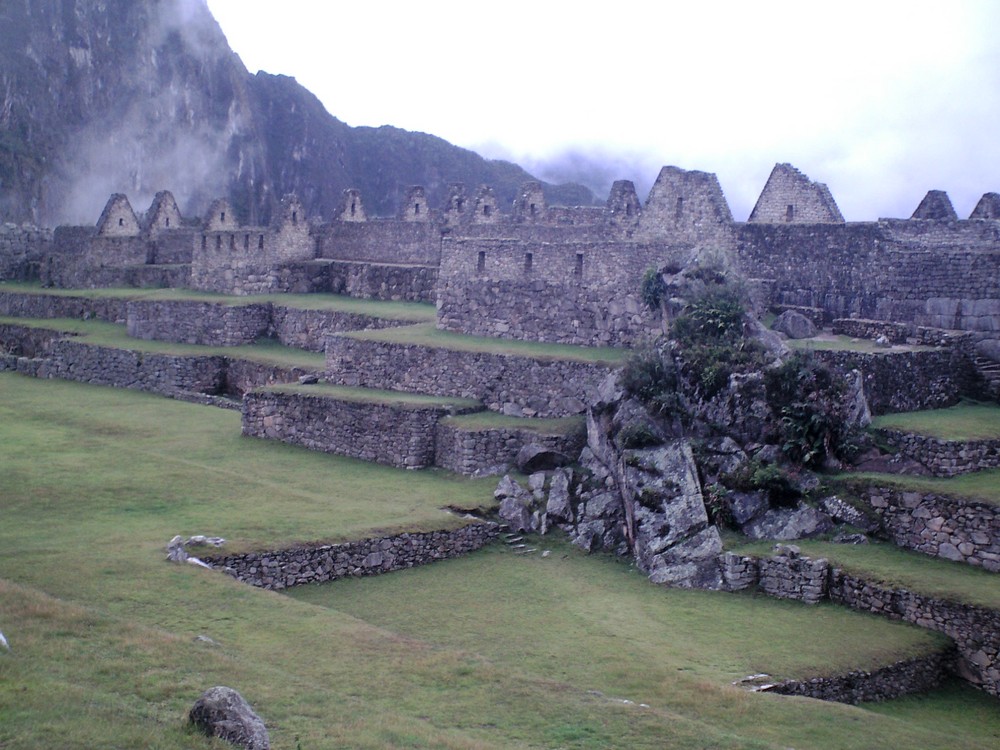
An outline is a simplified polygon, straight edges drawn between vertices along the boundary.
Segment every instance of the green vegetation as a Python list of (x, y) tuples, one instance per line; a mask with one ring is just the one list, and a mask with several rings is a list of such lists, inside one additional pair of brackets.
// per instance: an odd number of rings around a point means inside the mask
[(62, 289), (44, 288), (36, 284), (21, 282), (0, 282), (0, 292), (6, 291), (69, 297), (82, 297), (90, 299), (111, 299), (208, 302), (236, 306), (267, 302), (286, 307), (305, 310), (324, 310), (359, 314), (383, 319), (418, 322), (433, 322), (436, 318), (433, 304), (422, 303), (370, 300), (331, 294), (274, 294), (238, 296), (176, 288), (148, 289), (122, 288), (82, 289)]
[(863, 472), (837, 475), (836, 481), (849, 488), (857, 483), (894, 487), (905, 490), (931, 492), (950, 497), (986, 502), (1000, 505), (1000, 469), (993, 469), (945, 478)]
[(961, 441), (989, 439), (1000, 439), (1000, 406), (993, 404), (981, 404), (965, 403), (948, 408), (886, 415), (877, 417), (873, 420), (873, 427), (919, 434), (946, 440)]
[(175, 534), (219, 534), (229, 539), (225, 551), (265, 549), (303, 542), (354, 539), (402, 529), (444, 528), (464, 521), (440, 508), (490, 506), (495, 480), (467, 481), (442, 472), (408, 472), (239, 436), (239, 414), (138, 393), (0, 373), (0, 444), (4, 473), (0, 538), (0, 625), (14, 651), (0, 654), (0, 744), (7, 750), (110, 747), (227, 748), (186, 732), (184, 713), (204, 688), (221, 683), (239, 689), (268, 723), (274, 749), (430, 747), (463, 750), (522, 747), (611, 748), (843, 749), (889, 744), (942, 750), (995, 748), (1000, 728), (996, 702), (967, 689), (950, 690), (924, 704), (937, 722), (913, 722), (913, 702), (862, 708), (747, 693), (727, 683), (755, 671), (807, 677), (832, 665), (863, 667), (934, 647), (940, 639), (906, 626), (840, 610), (752, 597), (655, 588), (625, 564), (558, 545), (550, 558), (515, 556), (502, 547), (427, 568), (302, 592), (330, 598), (322, 605), (248, 587), (216, 572), (164, 562), (166, 542)]
[(379, 341), (400, 344), (416, 345), (460, 351), (519, 356), (544, 360), (565, 360), (617, 366), (623, 363), (629, 354), (626, 350), (607, 347), (589, 347), (560, 344), (501, 339), (463, 334), (437, 329), (432, 323), (367, 331), (355, 331), (343, 335), (362, 340)]
[(148, 353), (184, 356), (223, 356), (266, 364), (299, 368), (307, 370), (325, 370), (325, 359), (323, 354), (285, 346), (274, 340), (262, 339), (253, 344), (232, 347), (208, 346), (139, 339), (128, 336), (124, 326), (96, 320), (64, 319), (37, 319), (0, 317), (0, 324), (19, 325), (34, 328), (55, 330), (78, 335), (79, 342), (93, 345)]
[(482, 411), (474, 413), (446, 418), (443, 423), (456, 429), (473, 431), (493, 428), (530, 431), (542, 435), (562, 435), (581, 430), (585, 428), (585, 418), (581, 416), (575, 417), (553, 418), (531, 418), (510, 416), (491, 411)]
[[(996, 609), (1000, 609), (1000, 590), (996, 575), (965, 564), (931, 557), (883, 543), (870, 543), (866, 545), (844, 545), (823, 541), (799, 540), (794, 542), (806, 556), (825, 558), (849, 572), (891, 587), (900, 587), (933, 597)], [(765, 556), (771, 554), (772, 542), (742, 543), (737, 541), (732, 551), (746, 555)]]
[(659, 272), (654, 268), (650, 268), (645, 271), (640, 284), (640, 295), (646, 307), (652, 310), (658, 310), (663, 302), (667, 293), (667, 288)]
[(262, 390), (313, 396), (334, 398), (345, 401), (375, 403), (405, 407), (444, 407), (465, 410), (483, 408), (481, 403), (477, 400), (393, 391), (334, 385), (322, 383), (308, 385), (290, 384), (268, 386)]

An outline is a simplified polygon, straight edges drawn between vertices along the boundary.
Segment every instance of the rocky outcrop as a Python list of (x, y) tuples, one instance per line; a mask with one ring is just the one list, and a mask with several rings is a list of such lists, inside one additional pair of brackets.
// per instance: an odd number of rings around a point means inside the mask
[(209, 737), (216, 737), (249, 750), (269, 750), (270, 746), (269, 736), (265, 724), (239, 692), (231, 688), (223, 686), (216, 686), (204, 692), (199, 698), (189, 712), (189, 722)]

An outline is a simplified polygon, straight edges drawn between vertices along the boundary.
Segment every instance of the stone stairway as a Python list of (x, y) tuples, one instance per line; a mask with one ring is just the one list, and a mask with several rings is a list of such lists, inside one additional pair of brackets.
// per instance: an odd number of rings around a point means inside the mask
[(976, 370), (986, 383), (988, 392), (991, 397), (995, 399), (1000, 399), (1000, 363), (993, 359), (979, 355), (973, 356), (973, 362)]

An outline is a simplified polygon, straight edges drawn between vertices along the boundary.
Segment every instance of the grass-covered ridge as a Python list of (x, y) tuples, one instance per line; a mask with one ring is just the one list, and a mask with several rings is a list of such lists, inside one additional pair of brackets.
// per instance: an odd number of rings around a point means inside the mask
[(934, 347), (922, 345), (893, 345), (889, 347), (878, 346), (873, 340), (851, 337), (841, 334), (822, 334), (816, 337), (805, 339), (791, 339), (785, 342), (790, 348), (807, 351), (814, 350), (825, 351), (829, 350), (838, 351), (848, 351), (861, 353), (890, 354), (918, 351), (933, 351)]
[(73, 334), (82, 343), (98, 346), (148, 353), (181, 356), (223, 356), (266, 364), (320, 371), (325, 369), (325, 355), (283, 345), (276, 340), (262, 339), (252, 344), (228, 347), (199, 345), (133, 338), (128, 335), (125, 326), (102, 321), (59, 318), (45, 319), (0, 317), (0, 324), (14, 325), (51, 330)]
[[(0, 654), (0, 744), (7, 750), (110, 747), (225, 748), (182, 730), (185, 713), (202, 689), (222, 683), (239, 689), (268, 723), (274, 750), (413, 747), (482, 750), (506, 748), (840, 750), (889, 744), (938, 750), (993, 749), (1000, 731), (997, 703), (969, 689), (953, 689), (922, 704), (935, 721), (914, 721), (912, 702), (860, 708), (744, 692), (727, 684), (728, 678), (760, 670), (785, 675), (805, 666), (889, 658), (938, 641), (932, 634), (840, 610), (756, 597), (658, 589), (625, 564), (559, 547), (550, 558), (521, 558), (500, 549), (394, 577), (344, 582), (347, 599), (322, 606), (242, 585), (220, 573), (165, 563), (165, 543), (175, 534), (219, 534), (230, 540), (225, 551), (273, 548), (303, 542), (354, 539), (404, 529), (431, 529), (465, 521), (439, 508), (491, 505), (496, 479), (471, 481), (438, 471), (409, 472), (240, 436), (238, 414), (139, 393), (0, 373), (0, 510), (0, 628), (11, 642), (13, 654)], [(749, 640), (743, 651), (723, 623)]]
[(471, 399), (421, 394), (319, 383), (307, 385), (291, 384), (269, 386), (259, 390), (341, 400), (360, 403), (370, 403), (404, 407), (439, 407), (448, 408), (463, 411), (483, 409), (481, 402)]
[(865, 472), (837, 475), (835, 483), (844, 485), (849, 488), (856, 484), (883, 486), (905, 490), (936, 493), (945, 496), (1000, 505), (1000, 469), (990, 469), (946, 478)]
[(320, 310), (353, 313), (391, 320), (419, 322), (432, 322), (436, 319), (434, 305), (427, 303), (372, 300), (325, 293), (309, 294), (270, 294), (243, 296), (231, 295), (189, 289), (173, 288), (140, 289), (136, 288), (64, 289), (44, 288), (37, 284), (22, 282), (0, 282), (0, 293), (7, 292), (93, 299), (109, 299), (206, 302), (231, 306), (240, 306), (267, 302), (285, 307), (304, 310)]
[(374, 330), (358, 331), (338, 334), (363, 340), (378, 341), (399, 344), (407, 344), (469, 352), (509, 355), (545, 360), (565, 360), (617, 366), (623, 364), (629, 355), (627, 350), (608, 347), (589, 347), (476, 336), (437, 329), (433, 324), (419, 324)]
[(981, 404), (965, 403), (947, 408), (885, 415), (877, 417), (873, 420), (872, 427), (923, 435), (949, 441), (961, 441), (995, 439), (1000, 439), (1000, 406), (993, 404)]

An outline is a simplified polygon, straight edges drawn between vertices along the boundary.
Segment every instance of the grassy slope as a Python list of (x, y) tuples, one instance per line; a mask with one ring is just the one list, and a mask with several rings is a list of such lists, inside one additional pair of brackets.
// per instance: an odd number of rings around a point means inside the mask
[(949, 408), (893, 414), (876, 417), (873, 421), (873, 427), (913, 433), (949, 440), (959, 441), (1000, 438), (1000, 406), (993, 404), (960, 404)]
[(418, 324), (370, 331), (357, 331), (344, 334), (358, 339), (417, 345), (463, 351), (513, 355), (541, 359), (556, 359), (596, 363), (617, 366), (624, 363), (629, 354), (628, 350), (605, 347), (589, 347), (481, 337), (440, 330), (432, 324)]
[(907, 490), (932, 492), (955, 498), (978, 501), (1000, 505), (1000, 469), (991, 469), (947, 478), (886, 474), (870, 472), (838, 475), (837, 480), (846, 482), (848, 486), (855, 482), (859, 482), (896, 487)]
[[(0, 655), (0, 744), (7, 750), (44, 747), (210, 747), (182, 730), (184, 713), (201, 690), (218, 683), (239, 688), (268, 721), (274, 748), (355, 748), (416, 747), (857, 748), (892, 742), (920, 748), (983, 748), (995, 746), (1000, 727), (996, 703), (966, 690), (948, 694), (937, 724), (909, 722), (910, 707), (873, 710), (743, 693), (724, 684), (729, 678), (760, 669), (784, 674), (825, 663), (847, 649), (810, 634), (856, 631), (857, 661), (909, 651), (928, 638), (907, 628), (822, 607), (697, 592), (665, 592), (606, 558), (563, 552), (547, 560), (519, 558), (494, 549), (470, 558), (372, 582), (412, 590), (399, 600), (394, 622), (360, 608), (320, 606), (244, 586), (217, 573), (163, 562), (165, 542), (174, 534), (222, 534), (235, 550), (307, 540), (355, 538), (402, 526), (428, 528), (455, 523), (439, 506), (489, 504), (494, 481), (463, 481), (438, 472), (405, 472), (239, 436), (239, 415), (143, 394), (0, 374), (0, 452), (4, 465), (0, 502), (0, 625), (15, 653)], [(648, 710), (610, 700), (650, 695)], [(420, 634), (437, 630), (460, 639), (450, 643)], [(553, 666), (552, 652), (573, 657), (565, 667)], [(494, 625), (482, 612), (486, 602), (502, 618)], [(729, 632), (748, 634), (746, 654)], [(359, 582), (347, 582), (345, 591), (356, 598)], [(547, 627), (573, 626), (555, 638)], [(532, 629), (520, 633), (521, 612)]]
[(432, 322), (436, 319), (434, 305), (427, 303), (400, 302), (371, 300), (330, 294), (280, 294), (237, 296), (175, 288), (151, 289), (120, 288), (84, 289), (59, 289), (43, 288), (36, 284), (20, 282), (0, 282), (0, 292), (6, 291), (72, 297), (148, 300), (212, 302), (235, 306), (264, 302), (271, 302), (285, 307), (308, 310), (324, 310), (355, 313), (392, 320), (419, 322)]

